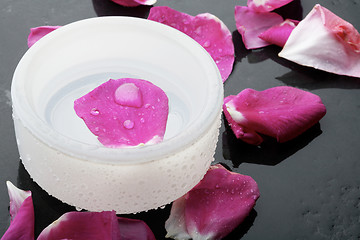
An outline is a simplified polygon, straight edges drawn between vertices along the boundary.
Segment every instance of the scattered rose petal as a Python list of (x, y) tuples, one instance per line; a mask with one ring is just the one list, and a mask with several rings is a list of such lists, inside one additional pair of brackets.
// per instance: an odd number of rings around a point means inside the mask
[(327, 9), (317, 3), (312, 10), (298, 25), (292, 32), (282, 51), (279, 54), (279, 56), (302, 65), (311, 67), (333, 73), (342, 75), (346, 75), (356, 77), (360, 77), (360, 34), (352, 25), (339, 17)]
[(235, 6), (235, 17), (236, 27), (238, 31), (242, 36), (242, 39), (246, 49), (254, 49), (270, 45), (270, 43), (259, 38), (259, 35), (271, 27), (275, 25), (279, 24), (283, 22), (283, 18), (279, 14), (272, 12), (256, 12), (247, 7), (243, 6)]
[[(224, 99), (223, 112), (228, 123), (234, 133), (236, 137), (237, 138), (242, 140), (247, 143), (254, 145), (259, 145), (263, 142), (263, 138), (261, 136), (251, 129), (249, 129), (239, 124), (235, 121), (234, 121), (229, 112), (226, 106), (226, 104), (234, 98), (237, 96), (230, 95)], [(233, 115), (237, 113), (232, 113)]]
[(155, 240), (154, 235), (145, 222), (138, 220), (129, 219), (127, 218), (117, 217), (115, 211), (105, 211), (103, 212), (69, 212), (62, 215), (62, 216), (47, 227), (40, 233), (38, 240), (61, 239), (67, 239), (108, 240), (118, 239), (119, 240), (126, 240), (130, 239), (135, 240)]
[(169, 219), (165, 222), (165, 227), (167, 231), (167, 237), (172, 237), (178, 239), (220, 239), (226, 236), (242, 222), (248, 216), (260, 194), (257, 184), (251, 177), (228, 171), (218, 164), (210, 167), (203, 179), (190, 191), (182, 197), (173, 202)]
[(296, 25), (300, 22), (296, 20), (286, 19), (285, 21), (281, 23), (270, 28), (264, 32), (259, 35), (259, 38), (263, 39), (265, 41), (278, 46), (283, 47), (285, 44), (292, 31), (296, 26)]
[(165, 24), (177, 29), (191, 37), (207, 50), (215, 62), (221, 74), (224, 83), (232, 71), (234, 60), (234, 47), (231, 33), (225, 24), (215, 16), (209, 13), (203, 13), (196, 16), (192, 16), (175, 10), (165, 6), (151, 8), (148, 19)]
[(135, 219), (131, 219), (120, 217), (118, 217), (118, 223), (120, 231), (120, 238), (116, 239), (123, 240), (155, 240), (155, 237), (153, 233), (146, 223), (143, 221)]
[(149, 82), (141, 79), (124, 78), (115, 80), (111, 79), (96, 88), (84, 96), (78, 99), (74, 103), (74, 108), (77, 115), (84, 120), (85, 123), (92, 133), (96, 135), (102, 144), (109, 147), (116, 147), (135, 146), (143, 144), (153, 144), (162, 141), (165, 131), (169, 109), (167, 96), (160, 88)]
[(49, 33), (61, 27), (62, 26), (41, 26), (33, 28), (30, 29), (30, 33), (28, 37), (28, 46), (29, 48), (33, 45), (40, 39)]
[(21, 190), (15, 187), (11, 182), (7, 181), (7, 184), (10, 201), (10, 209), (11, 221), (10, 226), (0, 240), (34, 240), (34, 214), (33, 203), (31, 195), (31, 192)]
[(273, 10), (283, 6), (293, 1), (294, 0), (248, 0), (247, 3), (248, 7), (252, 10), (258, 12), (269, 12)]
[(113, 1), (113, 2), (123, 6), (130, 7), (135, 7), (141, 5), (152, 5), (156, 3), (158, 1), (156, 0), (110, 0)]
[[(240, 133), (236, 136), (241, 139), (244, 137), (247, 143), (260, 144), (262, 140), (258, 133), (276, 138), (278, 142), (285, 142), (298, 136), (315, 124), (325, 115), (326, 109), (321, 100), (317, 95), (296, 88), (284, 86), (280, 86), (261, 91), (256, 91), (252, 89), (245, 89), (236, 96), (233, 96), (225, 101), (223, 108), (227, 119), (231, 124), (232, 129), (237, 130), (240, 128)], [(241, 127), (234, 127), (235, 123)], [(249, 131), (250, 139), (246, 131)]]

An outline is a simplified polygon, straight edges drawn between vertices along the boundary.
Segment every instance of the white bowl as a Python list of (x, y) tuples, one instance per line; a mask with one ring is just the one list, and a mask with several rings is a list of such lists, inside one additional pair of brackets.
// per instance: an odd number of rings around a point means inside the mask
[[(102, 17), (83, 20), (61, 27), (41, 39), (28, 50), (19, 63), (14, 73), (11, 91), (15, 129), (21, 160), (34, 181), (50, 194), (68, 204), (91, 211), (114, 210), (120, 213), (133, 213), (156, 208), (171, 202), (184, 194), (200, 181), (213, 159), (218, 136), (223, 98), (223, 84), (217, 67), (211, 57), (200, 45), (183, 33), (165, 25), (144, 19), (127, 17)], [(158, 144), (134, 148), (107, 148), (101, 145), (96, 138), (87, 128), (82, 120), (76, 116), (73, 106), (73, 101), (109, 79), (130, 77), (146, 79), (163, 89), (168, 96), (170, 111), (164, 141)]]

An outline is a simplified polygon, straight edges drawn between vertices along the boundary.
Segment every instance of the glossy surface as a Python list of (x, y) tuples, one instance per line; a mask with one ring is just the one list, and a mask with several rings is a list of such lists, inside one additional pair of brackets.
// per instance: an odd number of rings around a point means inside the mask
[[(300, 66), (277, 57), (280, 48), (273, 46), (251, 51), (245, 49), (236, 30), (233, 13), (235, 5), (245, 5), (246, 1), (225, 0), (221, 2), (214, 0), (158, 0), (156, 6), (166, 5), (192, 15), (208, 11), (220, 18), (232, 32), (236, 55), (236, 61), (233, 72), (225, 84), (225, 96), (236, 94), (246, 87), (261, 90), (280, 85), (287, 85), (297, 87), (319, 95), (327, 108), (327, 114), (319, 123), (299, 137), (287, 143), (279, 144), (269, 140), (259, 148), (237, 141), (227, 126), (223, 124), (220, 130), (219, 142), (215, 157), (216, 161), (225, 164), (234, 171), (251, 176), (258, 182), (261, 196), (249, 217), (226, 239), (358, 239), (360, 235), (360, 147), (360, 79), (336, 75)], [(35, 208), (37, 233), (64, 212), (74, 209), (51, 198), (34, 183), (30, 179), (20, 162), (16, 144), (11, 116), (10, 85), (13, 72), (18, 62), (27, 49), (26, 40), (29, 33), (29, 28), (42, 25), (62, 25), (85, 18), (108, 15), (128, 15), (140, 17), (146, 17), (150, 7), (123, 8), (107, 0), (27, 1), (1, 0), (0, 5), (0, 103), (0, 132), (2, 136), (0, 143), (0, 236), (4, 234), (9, 222), (8, 199), (5, 181), (10, 180), (18, 186), (33, 191)], [(314, 1), (297, 0), (277, 11), (288, 17), (302, 19), (311, 9), (318, 2), (351, 23), (360, 31), (360, 2), (356, 0), (328, 0)], [(158, 239), (165, 239), (164, 223), (168, 216), (170, 207), (129, 216), (144, 219), (153, 231)]]

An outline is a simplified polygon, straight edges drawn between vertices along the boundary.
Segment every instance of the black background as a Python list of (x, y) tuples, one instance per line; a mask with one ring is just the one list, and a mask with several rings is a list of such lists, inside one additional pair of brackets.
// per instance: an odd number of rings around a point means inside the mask
[[(282, 85), (297, 87), (319, 95), (327, 108), (327, 114), (319, 123), (299, 137), (287, 143), (279, 144), (270, 138), (259, 147), (251, 146), (237, 140), (225, 124), (222, 124), (215, 159), (237, 172), (252, 176), (259, 185), (261, 196), (249, 217), (226, 239), (360, 239), (360, 79), (336, 75), (300, 66), (278, 57), (279, 47), (272, 46), (250, 51), (245, 49), (235, 26), (234, 15), (234, 5), (246, 5), (246, 1), (224, 0), (158, 0), (155, 6), (165, 5), (192, 15), (207, 12), (214, 14), (224, 22), (233, 34), (236, 56), (233, 72), (224, 85), (225, 96), (236, 94), (245, 88), (260, 90)], [(9, 224), (9, 201), (5, 181), (9, 180), (19, 187), (32, 190), (36, 214), (36, 234), (63, 213), (74, 209), (49, 196), (32, 181), (20, 162), (15, 139), (11, 114), (10, 86), (13, 72), (18, 62), (27, 49), (26, 41), (30, 28), (42, 25), (64, 25), (77, 20), (98, 16), (115, 15), (126, 15), (146, 18), (151, 7), (124, 8), (106, 0), (68, 0), (56, 1), (34, 0), (29, 1), (13, 0), (0, 0), (0, 191), (0, 236), (5, 232)], [(316, 2), (312, 0), (295, 0), (290, 4), (277, 10), (282, 16), (300, 20), (312, 9), (315, 3), (319, 3), (352, 24), (360, 31), (360, 0), (320, 0)], [(143, 218), (151, 228), (158, 239), (165, 239), (164, 223), (169, 214), (170, 205), (163, 209), (126, 217)]]

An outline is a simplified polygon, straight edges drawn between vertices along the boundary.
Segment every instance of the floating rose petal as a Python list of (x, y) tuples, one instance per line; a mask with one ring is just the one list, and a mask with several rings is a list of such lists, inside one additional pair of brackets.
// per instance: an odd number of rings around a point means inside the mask
[(293, 1), (294, 0), (248, 0), (247, 3), (248, 7), (254, 11), (259, 12), (269, 12), (273, 10), (283, 6)]
[(279, 24), (283, 22), (283, 18), (276, 13), (272, 12), (256, 12), (247, 7), (243, 6), (235, 6), (235, 17), (236, 25), (238, 32), (242, 35), (242, 39), (246, 49), (254, 49), (270, 45), (271, 44), (259, 38), (259, 35), (271, 27), (275, 25)]
[(270, 28), (264, 32), (259, 35), (259, 38), (263, 39), (265, 41), (278, 46), (283, 47), (285, 44), (292, 31), (296, 26), (296, 25), (300, 22), (296, 20), (286, 19), (285, 21), (280, 24), (274, 26)]
[(311, 67), (333, 73), (342, 75), (346, 75), (356, 77), (360, 77), (360, 34), (352, 25), (339, 17), (327, 9), (317, 4), (312, 10), (298, 25), (292, 32), (282, 51), (279, 54), (279, 56), (302, 65)]
[(151, 8), (148, 19), (168, 25), (179, 30), (192, 38), (205, 48), (214, 60), (222, 76), (222, 77), (224, 83), (232, 71), (234, 60), (234, 47), (231, 33), (225, 24), (215, 16), (209, 13), (200, 14), (195, 17), (175, 10), (165, 6)]
[(169, 109), (167, 96), (160, 88), (149, 82), (141, 79), (124, 78), (115, 80), (112, 79), (99, 86), (92, 91), (74, 102), (74, 108), (78, 116), (83, 119), (85, 123), (92, 133), (98, 136), (98, 140), (104, 145), (110, 147), (115, 147), (136, 146), (142, 144), (153, 144), (162, 141), (165, 131)]
[(34, 240), (34, 214), (33, 203), (31, 195), (31, 192), (21, 190), (15, 187), (11, 182), (7, 181), (7, 184), (10, 201), (10, 209), (11, 221), (10, 226), (0, 240)]
[(152, 5), (156, 3), (158, 1), (156, 0), (110, 0), (120, 5), (128, 7), (135, 7), (141, 5)]
[(43, 230), (39, 235), (38, 240), (61, 239), (76, 239), (99, 240), (97, 239), (106, 240), (111, 240), (115, 239), (120, 240), (126, 240), (130, 239), (135, 240), (156, 240), (152, 232), (146, 224), (146, 223), (140, 220), (136, 220), (124, 218), (117, 218), (115, 211), (105, 211), (103, 212), (69, 212), (64, 214), (58, 219)]
[[(321, 100), (318, 96), (311, 93), (296, 88), (284, 86), (280, 86), (261, 91), (256, 91), (252, 89), (245, 89), (236, 96), (233, 96), (226, 101), (223, 107), (225, 114), (233, 129), (237, 130), (239, 128), (233, 126), (237, 123), (242, 131), (249, 131), (250, 136), (256, 137), (244, 140), (249, 143), (253, 142), (259, 144), (259, 136), (255, 133), (262, 134), (276, 138), (278, 142), (285, 142), (298, 136), (319, 121), (326, 114), (326, 109)], [(241, 139), (248, 136), (245, 134), (237, 134), (237, 137)]]
[(28, 37), (28, 46), (29, 48), (33, 45), (40, 39), (49, 33), (61, 27), (62, 26), (42, 26), (38, 27), (32, 28), (30, 30), (30, 33)]
[(231, 172), (218, 164), (210, 168), (200, 183), (185, 195), (177, 200), (173, 203), (169, 219), (165, 222), (165, 227), (167, 231), (167, 237), (173, 237), (177, 239), (221, 239), (227, 235), (242, 222), (248, 216), (260, 194), (257, 184), (251, 177)]

